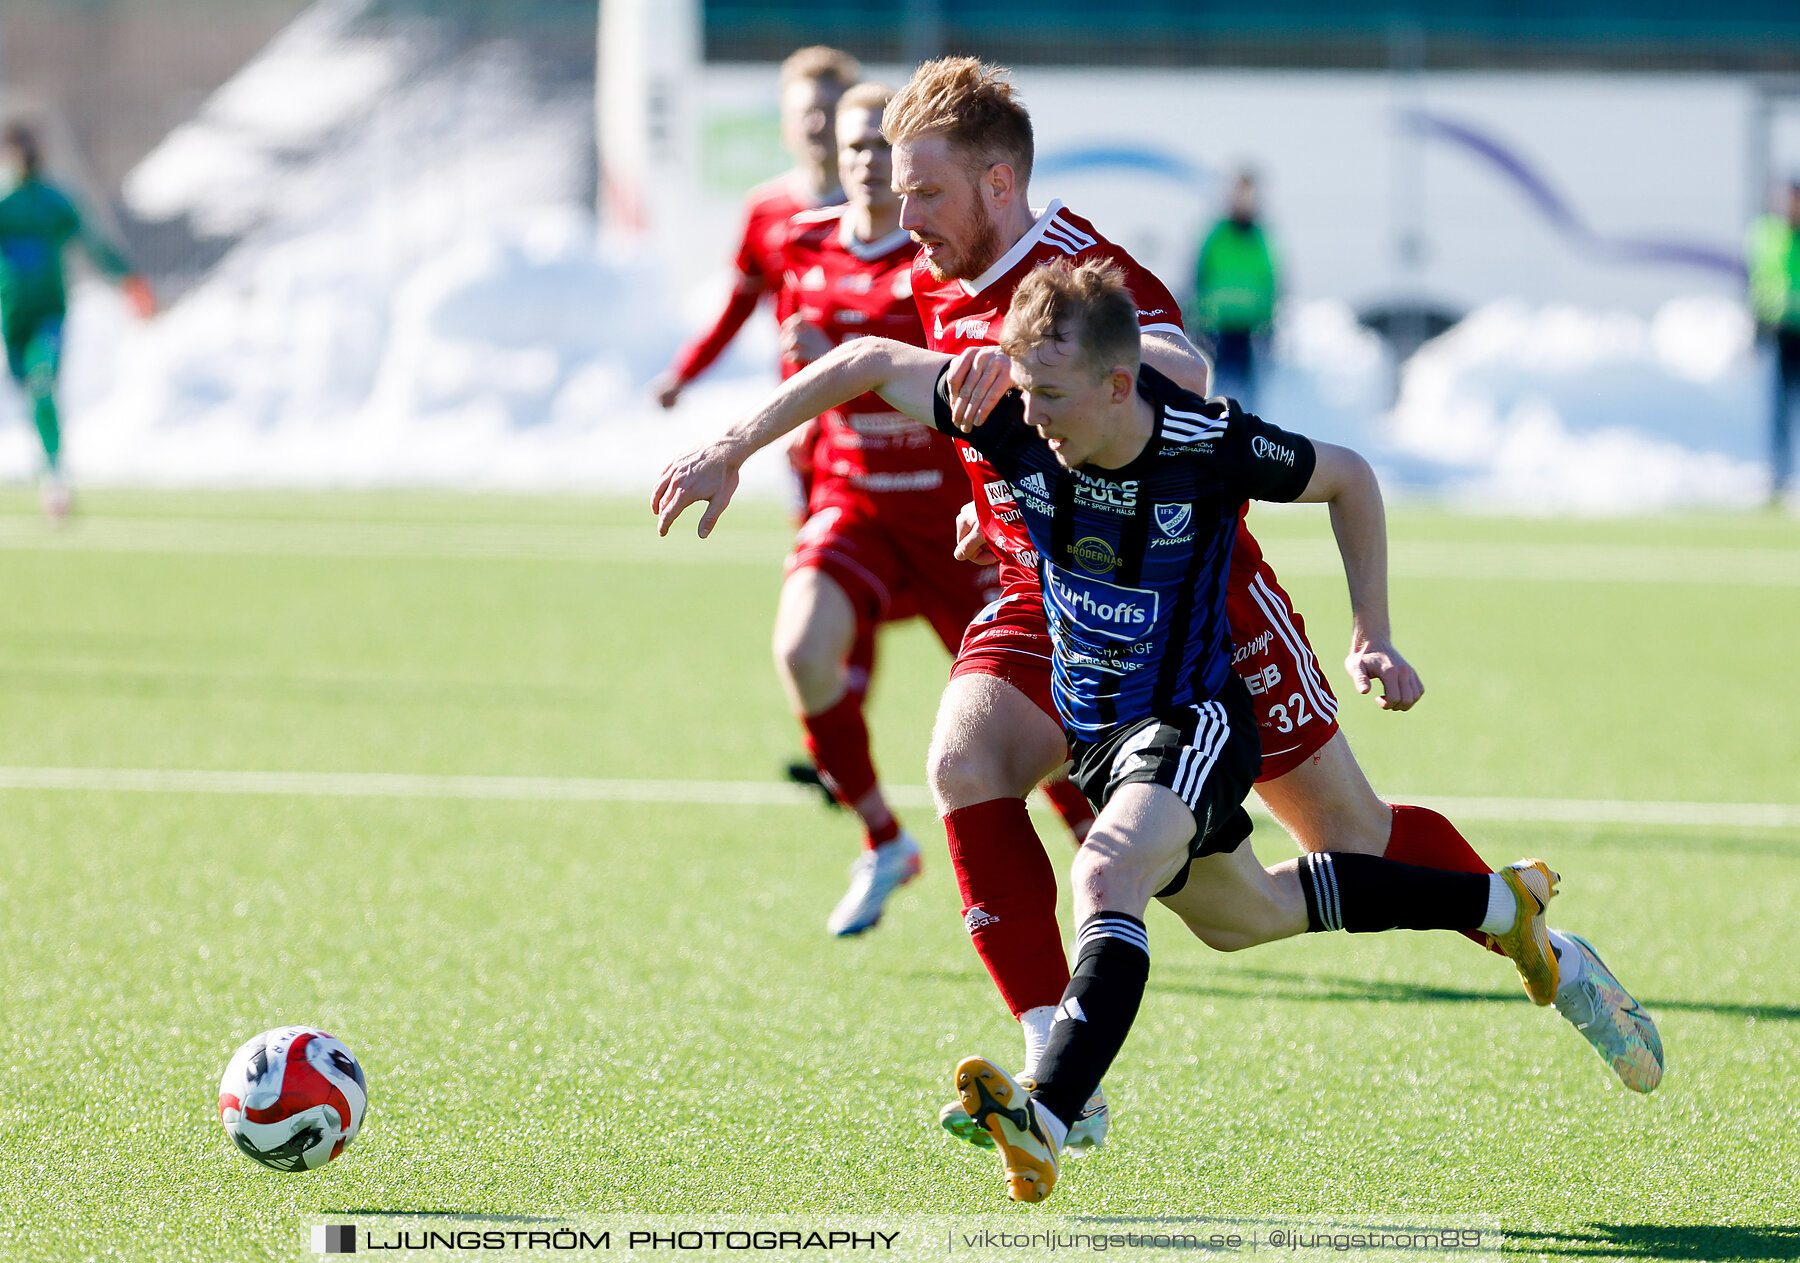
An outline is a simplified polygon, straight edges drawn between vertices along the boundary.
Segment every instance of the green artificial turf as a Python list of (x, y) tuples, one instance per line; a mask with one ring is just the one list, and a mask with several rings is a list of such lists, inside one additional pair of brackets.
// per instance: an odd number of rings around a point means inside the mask
[[(1800, 1259), (1800, 1146), (1790, 1076), (1800, 1061), (1800, 983), (1789, 924), (1800, 901), (1800, 830), (1470, 822), (1465, 830), (1491, 861), (1541, 853), (1566, 875), (1553, 922), (1589, 936), (1662, 1024), (1669, 1077), (1649, 1098), (1627, 1093), (1561, 1018), (1526, 1003), (1507, 964), (1450, 935), (1316, 936), (1219, 956), (1154, 912), (1152, 981), (1134, 1034), (1108, 1080), (1116, 1127), (1103, 1153), (1069, 1162), (1053, 1200), (1039, 1209), (1005, 1204), (995, 1159), (949, 1141), (934, 1123), (955, 1059), (971, 1051), (1015, 1060), (1018, 1039), (964, 935), (941, 833), (924, 807), (902, 811), (927, 848), (926, 871), (863, 939), (834, 942), (822, 927), (857, 845), (854, 829), (821, 807), (2, 789), (0, 801), (0, 1257), (242, 1259), (309, 1257), (306, 1225), (387, 1213), (597, 1217), (668, 1212), (995, 1216), (1029, 1227), (1069, 1216), (1460, 1216), (1501, 1222), (1517, 1258)], [(800, 748), (766, 651), (785, 530), (772, 508), (735, 508), (713, 541), (659, 540), (637, 502), (412, 494), (92, 494), (66, 531), (49, 533), (15, 492), (0, 499), (0, 767), (135, 768), (769, 781)], [(1384, 793), (1800, 804), (1800, 582), (1800, 525), (1781, 517), (1529, 522), (1412, 510), (1394, 514), (1396, 635), (1429, 687), (1416, 712), (1384, 715), (1343, 681), (1347, 613), (1322, 512), (1253, 518), (1310, 626), (1361, 760)], [(373, 1103), (362, 1135), (339, 1162), (303, 1176), (264, 1171), (226, 1142), (213, 1104), (229, 1052), (259, 1029), (317, 1023), (350, 1043), (368, 1072)], [(915, 787), (946, 659), (914, 626), (888, 632), (870, 721), (886, 779)], [(1480, 568), (1569, 545), (1596, 550), (1586, 578), (1484, 577)], [(1711, 557), (1775, 581), (1696, 582)], [(1619, 577), (1661, 550), (1685, 578)], [(1265, 820), (1255, 841), (1267, 861), (1293, 852)]]

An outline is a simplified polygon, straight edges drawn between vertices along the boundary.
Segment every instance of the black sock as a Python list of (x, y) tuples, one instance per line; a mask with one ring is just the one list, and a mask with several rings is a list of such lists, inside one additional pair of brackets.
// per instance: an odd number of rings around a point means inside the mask
[(1099, 912), (1084, 922), (1077, 932), (1077, 960), (1040, 1061), (1035, 1099), (1067, 1125), (1076, 1120), (1122, 1046), (1137, 1013), (1147, 978), (1149, 960), (1146, 930), (1140, 919), (1120, 912)]
[(1361, 854), (1328, 852), (1301, 856), (1301, 883), (1306, 902), (1309, 932), (1342, 929), (1352, 933), (1380, 932), (1393, 929), (1432, 930), (1471, 930), (1481, 925), (1487, 910), (1490, 874), (1462, 873), (1417, 866)]

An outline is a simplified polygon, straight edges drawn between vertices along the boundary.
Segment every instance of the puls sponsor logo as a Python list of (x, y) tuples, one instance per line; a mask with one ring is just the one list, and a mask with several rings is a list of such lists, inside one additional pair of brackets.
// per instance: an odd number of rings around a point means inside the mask
[(1135, 509), (1139, 483), (1135, 480), (1117, 482), (1093, 477), (1076, 469), (1075, 499), (1077, 503), (1113, 512), (1122, 512)]
[(1259, 458), (1280, 462), (1291, 467), (1295, 464), (1296, 458), (1294, 450), (1279, 444), (1259, 435), (1252, 440), (1251, 448), (1254, 455)]

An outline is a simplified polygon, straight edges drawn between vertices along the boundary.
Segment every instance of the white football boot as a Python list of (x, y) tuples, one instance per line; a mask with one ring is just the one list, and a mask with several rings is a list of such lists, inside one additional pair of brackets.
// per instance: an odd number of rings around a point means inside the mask
[(921, 869), (920, 848), (915, 838), (903, 829), (894, 840), (863, 852), (850, 867), (851, 880), (847, 891), (828, 917), (827, 927), (834, 936), (843, 937), (863, 933), (879, 922), (886, 901), (894, 891), (917, 876)]
[(1654, 1090), (1663, 1079), (1664, 1055), (1659, 1033), (1653, 1019), (1623, 987), (1587, 941), (1575, 935), (1560, 931), (1558, 936), (1571, 943), (1582, 959), (1564, 964), (1562, 974), (1574, 976), (1559, 988), (1554, 999), (1555, 1008), (1585, 1037), (1627, 1088), (1644, 1094)]

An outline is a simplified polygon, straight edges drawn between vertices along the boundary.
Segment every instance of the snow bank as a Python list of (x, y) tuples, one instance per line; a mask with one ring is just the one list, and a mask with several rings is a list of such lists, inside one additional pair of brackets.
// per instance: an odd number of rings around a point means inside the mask
[[(150, 324), (138, 326), (104, 285), (80, 284), (72, 298), (64, 388), (68, 469), (81, 482), (174, 485), (455, 485), (477, 487), (579, 487), (645, 491), (668, 457), (700, 440), (769, 384), (774, 332), (758, 324), (672, 415), (654, 407), (645, 385), (671, 357), (690, 318), (668, 295), (653, 261), (598, 244), (587, 192), (592, 151), (592, 86), (545, 95), (519, 50), (498, 41), (434, 61), (425, 41), (362, 33), (359, 4), (330, 0), (309, 10), (133, 172), (126, 193), (146, 218), (186, 216), (194, 230), (237, 238), (203, 282)], [(37, 449), (19, 400), (8, 391), (0, 415), (0, 477), (25, 478), (36, 468)], [(746, 479), (752, 490), (772, 490), (782, 482), (776, 461)]]
[(1432, 462), (1441, 494), (1480, 506), (1549, 511), (1622, 512), (1698, 505), (1749, 506), (1766, 494), (1765, 439), (1771, 367), (1755, 351), (1751, 321), (1741, 306), (1716, 298), (1684, 298), (1667, 302), (1652, 319), (1502, 301), (1483, 308), (1425, 347), (1409, 362), (1382, 446)]

